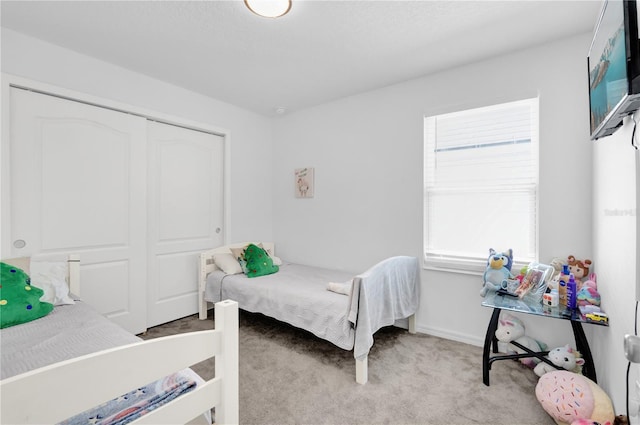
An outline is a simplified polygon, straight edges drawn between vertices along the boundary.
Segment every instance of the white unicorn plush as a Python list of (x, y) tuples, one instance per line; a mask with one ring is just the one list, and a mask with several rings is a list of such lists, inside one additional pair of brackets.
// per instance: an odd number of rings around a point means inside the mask
[[(500, 320), (495, 335), (498, 341), (503, 343), (507, 343), (506, 351), (521, 354), (526, 352), (510, 343), (514, 341), (535, 352), (539, 352), (546, 349), (546, 344), (541, 343), (525, 334), (525, 327), (521, 320), (513, 316), (505, 314)], [(520, 359), (521, 363), (532, 368), (541, 360), (532, 356), (531, 358), (524, 358)], [(504, 346), (504, 344), (499, 344), (499, 347)]]
[[(581, 373), (582, 369), (582, 366), (585, 362), (580, 353), (572, 348), (568, 344), (563, 347), (559, 347), (550, 351), (547, 357), (553, 364), (566, 370), (577, 373)], [(545, 362), (541, 362), (534, 367), (534, 372), (540, 377), (546, 373), (558, 370)]]

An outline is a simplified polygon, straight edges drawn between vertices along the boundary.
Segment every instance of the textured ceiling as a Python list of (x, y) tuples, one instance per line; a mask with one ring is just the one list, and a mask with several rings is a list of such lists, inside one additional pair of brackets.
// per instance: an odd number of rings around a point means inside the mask
[(247, 10), (242, 1), (2, 1), (0, 5), (2, 26), (265, 115), (274, 115), (277, 106), (293, 111), (357, 93), (385, 86), (452, 67), (579, 33), (592, 32), (600, 6), (600, 1), (332, 1), (294, 0), (290, 14), (278, 19), (261, 18)]

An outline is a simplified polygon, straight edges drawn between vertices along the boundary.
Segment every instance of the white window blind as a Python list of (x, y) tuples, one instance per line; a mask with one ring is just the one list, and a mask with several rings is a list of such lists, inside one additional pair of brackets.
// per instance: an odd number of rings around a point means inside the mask
[(490, 247), (500, 251), (512, 248), (516, 262), (525, 263), (535, 260), (537, 251), (538, 120), (538, 99), (534, 98), (486, 107), (433, 116), (425, 117), (424, 208), (424, 240), (426, 265), (439, 268), (466, 270), (484, 270)]

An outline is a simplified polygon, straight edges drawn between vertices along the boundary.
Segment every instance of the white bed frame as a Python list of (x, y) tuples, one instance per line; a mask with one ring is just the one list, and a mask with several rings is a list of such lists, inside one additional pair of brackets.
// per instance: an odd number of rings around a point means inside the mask
[[(205, 320), (207, 316), (208, 303), (204, 300), (204, 296), (206, 285), (207, 275), (213, 271), (218, 269), (213, 260), (213, 254), (230, 253), (230, 248), (240, 248), (245, 246), (250, 243), (256, 244), (259, 242), (242, 242), (227, 245), (208, 250), (200, 253), (199, 266), (199, 279), (198, 283), (199, 315), (200, 320)], [(361, 360), (355, 359), (356, 378), (356, 382), (360, 384), (366, 384), (368, 381), (368, 358), (365, 357)], [(415, 315), (411, 315), (408, 319), (408, 331), (414, 335), (416, 332), (416, 322)], [(261, 242), (264, 249), (274, 252), (274, 243), (270, 242)]]
[[(34, 424), (57, 423), (123, 394), (214, 356), (216, 377), (198, 386), (193, 390), (134, 421), (135, 424), (171, 424), (204, 422), (203, 413), (215, 406), (215, 424), (239, 424), (238, 307), (236, 302), (226, 300), (215, 304), (215, 329), (159, 338), (114, 348), (68, 360), (11, 377), (0, 381), (0, 424)], [(79, 294), (79, 260), (75, 257), (69, 257), (69, 285), (74, 294)], [(102, 383), (88, 391), (87, 381)]]

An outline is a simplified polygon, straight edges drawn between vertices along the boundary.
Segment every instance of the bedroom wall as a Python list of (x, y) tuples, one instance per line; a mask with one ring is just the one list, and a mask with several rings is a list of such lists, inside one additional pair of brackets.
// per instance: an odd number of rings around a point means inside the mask
[[(584, 34), (351, 97), (279, 118), (274, 126), (274, 229), (279, 255), (290, 260), (360, 272), (382, 258), (393, 255), (412, 255), (422, 258), (423, 228), (423, 117), (429, 114), (540, 95), (539, 259), (544, 261), (573, 254), (578, 258), (593, 258), (592, 229), (592, 144), (589, 140), (588, 98), (585, 61), (591, 35)], [(419, 331), (478, 345), (482, 344), (491, 310), (480, 306), (481, 276), (422, 270), (422, 296), (417, 322)], [(619, 351), (608, 338), (603, 340), (602, 330), (594, 334), (593, 326), (585, 326), (585, 331), (596, 356), (597, 370), (610, 392), (614, 382), (621, 382), (617, 371), (610, 376), (607, 363), (620, 362)], [(528, 334), (554, 347), (574, 342), (569, 323), (523, 315)], [(315, 167), (315, 197), (311, 199), (294, 198), (293, 169), (306, 166)], [(629, 294), (610, 290), (604, 300), (605, 309), (609, 308), (613, 322), (624, 322), (627, 313), (614, 310)], [(614, 399), (618, 412), (624, 408), (624, 401), (616, 390)], [(600, 245), (599, 252), (608, 249), (608, 245)]]
[(272, 240), (272, 189), (270, 184), (272, 148), (272, 123), (270, 119), (254, 113), (105, 62), (3, 28), (1, 36), (2, 57), (1, 64), (2, 72), (146, 109), (223, 129), (231, 134), (231, 180), (230, 201), (231, 207), (227, 233), (230, 242), (254, 239)]
[[(624, 385), (627, 365), (623, 343), (625, 334), (634, 334), (634, 314), (636, 295), (636, 263), (640, 255), (636, 247), (637, 223), (637, 208), (636, 191), (640, 183), (636, 174), (636, 161), (640, 161), (640, 155), (631, 145), (633, 123), (631, 119), (627, 118), (622, 128), (611, 136), (599, 140), (593, 144), (593, 201), (594, 258), (601, 295), (607, 303), (607, 312), (612, 316), (609, 328), (594, 327), (593, 337), (599, 341), (593, 348), (593, 353), (599, 375), (599, 383), (608, 388), (613, 399), (619, 401), (616, 405), (619, 410), (624, 406), (625, 389)], [(640, 368), (634, 364), (630, 376), (631, 397), (639, 398), (634, 389), (634, 380), (640, 380)], [(636, 112), (635, 119), (640, 118), (640, 112)], [(638, 423), (637, 419), (632, 423)]]

